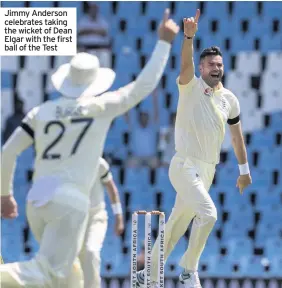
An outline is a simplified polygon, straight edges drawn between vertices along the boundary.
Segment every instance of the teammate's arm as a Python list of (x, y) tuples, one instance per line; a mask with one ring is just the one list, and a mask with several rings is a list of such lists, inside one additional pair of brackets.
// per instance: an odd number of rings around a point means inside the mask
[(113, 118), (124, 113), (135, 106), (155, 89), (162, 75), (169, 57), (171, 47), (171, 43), (179, 31), (179, 28), (173, 20), (169, 19), (169, 10), (167, 9), (164, 14), (163, 20), (159, 29), (159, 41), (158, 41), (150, 59), (135, 81), (113, 93), (109, 93), (100, 98), (103, 106), (104, 106), (104, 113), (106, 113)]
[(116, 220), (115, 225), (115, 232), (118, 236), (122, 234), (124, 230), (124, 224), (121, 205), (120, 200), (118, 189), (113, 179), (111, 179), (104, 184), (106, 187), (112, 206), (113, 212), (115, 215)]
[(3, 147), (2, 154), (2, 179), (1, 196), (6, 195), (10, 195), (12, 191), (12, 183), (15, 165), (18, 154), (19, 155), (30, 146), (33, 144), (33, 138), (30, 137), (22, 127), (18, 127), (9, 138)]
[(25, 150), (34, 143), (34, 138), (35, 116), (39, 108), (35, 107), (29, 112), (23, 120), (21, 126), (16, 129), (8, 139), (6, 143), (4, 144), (2, 152), (1, 189), (1, 216), (5, 218), (13, 218), (18, 216), (17, 208), (17, 204), (12, 194), (13, 190), (13, 179), (15, 167), (17, 156), (21, 154)]
[(112, 173), (111, 173), (109, 165), (105, 159), (101, 157), (99, 160), (99, 170), (100, 180), (106, 188), (112, 205), (112, 209), (116, 219), (115, 224), (115, 229), (116, 235), (120, 235), (123, 233), (124, 229), (124, 225), (122, 211), (118, 189), (113, 179)]
[(200, 11), (198, 8), (195, 17), (188, 18), (184, 18), (183, 20), (184, 30), (184, 38), (182, 47), (181, 58), (181, 67), (179, 80), (179, 84), (182, 85), (186, 85), (193, 79), (195, 74), (195, 70), (193, 56), (193, 39), (197, 30), (198, 22), (200, 15)]
[(17, 204), (12, 194), (13, 190), (13, 179), (16, 161), (18, 155), (19, 155), (26, 149), (33, 144), (33, 140), (30, 135), (26, 133), (22, 127), (18, 127), (7, 140), (3, 147), (2, 154), (1, 184), (1, 216), (5, 218), (13, 218), (18, 217)]
[(244, 141), (244, 139), (240, 122), (237, 123), (232, 125), (229, 125), (230, 130), (232, 139), (232, 145), (237, 159), (239, 164), (240, 175), (238, 178), (236, 187), (237, 186), (239, 189), (241, 194), (242, 194), (244, 189), (249, 185), (253, 182), (252, 181), (250, 173), (248, 164), (246, 147)]

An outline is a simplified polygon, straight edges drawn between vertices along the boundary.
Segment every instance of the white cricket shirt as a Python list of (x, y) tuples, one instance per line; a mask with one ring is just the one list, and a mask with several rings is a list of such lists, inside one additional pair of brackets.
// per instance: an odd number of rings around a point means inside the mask
[[(92, 97), (72, 99), (63, 97), (54, 101), (49, 101), (31, 110), (25, 118), (21, 127), (16, 130), (4, 145), (2, 155), (2, 176), (1, 195), (7, 195), (12, 193), (13, 173), (17, 155), (34, 143), (36, 152), (34, 171), (33, 184), (37, 189), (32, 188), (28, 196), (28, 200), (36, 202), (40, 206), (52, 199), (55, 187), (61, 183), (71, 183), (77, 186), (82, 193), (89, 195), (97, 174), (100, 156), (102, 155), (105, 139), (112, 120), (135, 106), (155, 89), (162, 75), (169, 57), (171, 44), (159, 39), (150, 59), (135, 81), (117, 91), (105, 93), (99, 97)], [(48, 189), (48, 180), (53, 183), (52, 189)]]
[(195, 77), (186, 85), (180, 85), (177, 77), (177, 83), (179, 91), (179, 96), (175, 127), (175, 145), (176, 151), (185, 156), (191, 156), (208, 163), (215, 164), (219, 162), (221, 145), (224, 139), (225, 131), (225, 125), (227, 122), (231, 125), (238, 123), (240, 111), (239, 102), (233, 93), (227, 89), (223, 88), (213, 92), (212, 88), (207, 85), (202, 78)]

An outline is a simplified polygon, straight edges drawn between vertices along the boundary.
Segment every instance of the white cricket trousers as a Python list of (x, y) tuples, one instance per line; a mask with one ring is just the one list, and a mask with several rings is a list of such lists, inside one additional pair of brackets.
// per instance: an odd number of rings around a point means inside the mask
[(12, 263), (3, 265), (0, 265), (1, 279), (2, 287), (6, 287), (47, 288), (61, 288), (80, 287), (81, 279), (81, 273), (80, 266), (76, 267), (74, 261), (78, 255), (82, 245), (88, 219), (89, 203), (89, 198), (71, 185), (65, 185), (57, 189), (53, 199), (43, 206), (37, 207), (30, 203), (27, 204), (27, 216), (30, 227), (36, 239), (40, 245), (39, 251), (34, 258), (29, 261)]
[[(174, 206), (165, 227), (165, 261), (173, 250), (178, 241), (185, 233), (189, 224), (193, 219), (193, 223), (188, 248), (180, 261), (180, 265), (187, 270), (197, 271), (199, 260), (208, 237), (217, 219), (217, 210), (208, 192), (213, 180), (215, 169), (215, 164), (210, 164), (191, 157), (187, 158), (183, 157), (178, 153), (172, 158), (169, 170), (169, 177), (172, 184), (177, 193)], [(152, 272), (151, 281), (158, 281), (158, 238), (152, 250)]]
[(101, 261), (100, 254), (106, 234), (108, 222), (108, 217), (105, 208), (99, 209), (92, 208), (89, 212), (89, 217), (83, 245), (79, 257), (84, 277), (84, 288), (101, 288), (101, 279), (100, 275)]

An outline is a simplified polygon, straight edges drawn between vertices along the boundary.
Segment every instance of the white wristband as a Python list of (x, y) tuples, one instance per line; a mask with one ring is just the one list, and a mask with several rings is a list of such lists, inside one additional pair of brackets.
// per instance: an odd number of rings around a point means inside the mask
[(244, 164), (239, 164), (240, 175), (245, 175), (250, 173), (248, 162)]
[(114, 214), (115, 215), (122, 214), (122, 207), (120, 202), (116, 203), (115, 203), (110, 206), (112, 206), (112, 210)]

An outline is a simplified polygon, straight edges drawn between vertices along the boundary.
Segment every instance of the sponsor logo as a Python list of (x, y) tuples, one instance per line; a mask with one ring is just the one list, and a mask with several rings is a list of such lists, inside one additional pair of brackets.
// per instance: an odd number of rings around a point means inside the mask
[(133, 244), (132, 262), (132, 282), (135, 283), (136, 283), (137, 277), (137, 230), (133, 230), (132, 234)]
[(160, 279), (159, 288), (163, 288), (164, 286), (164, 230), (163, 230), (161, 231), (160, 232), (160, 250), (159, 267)]

